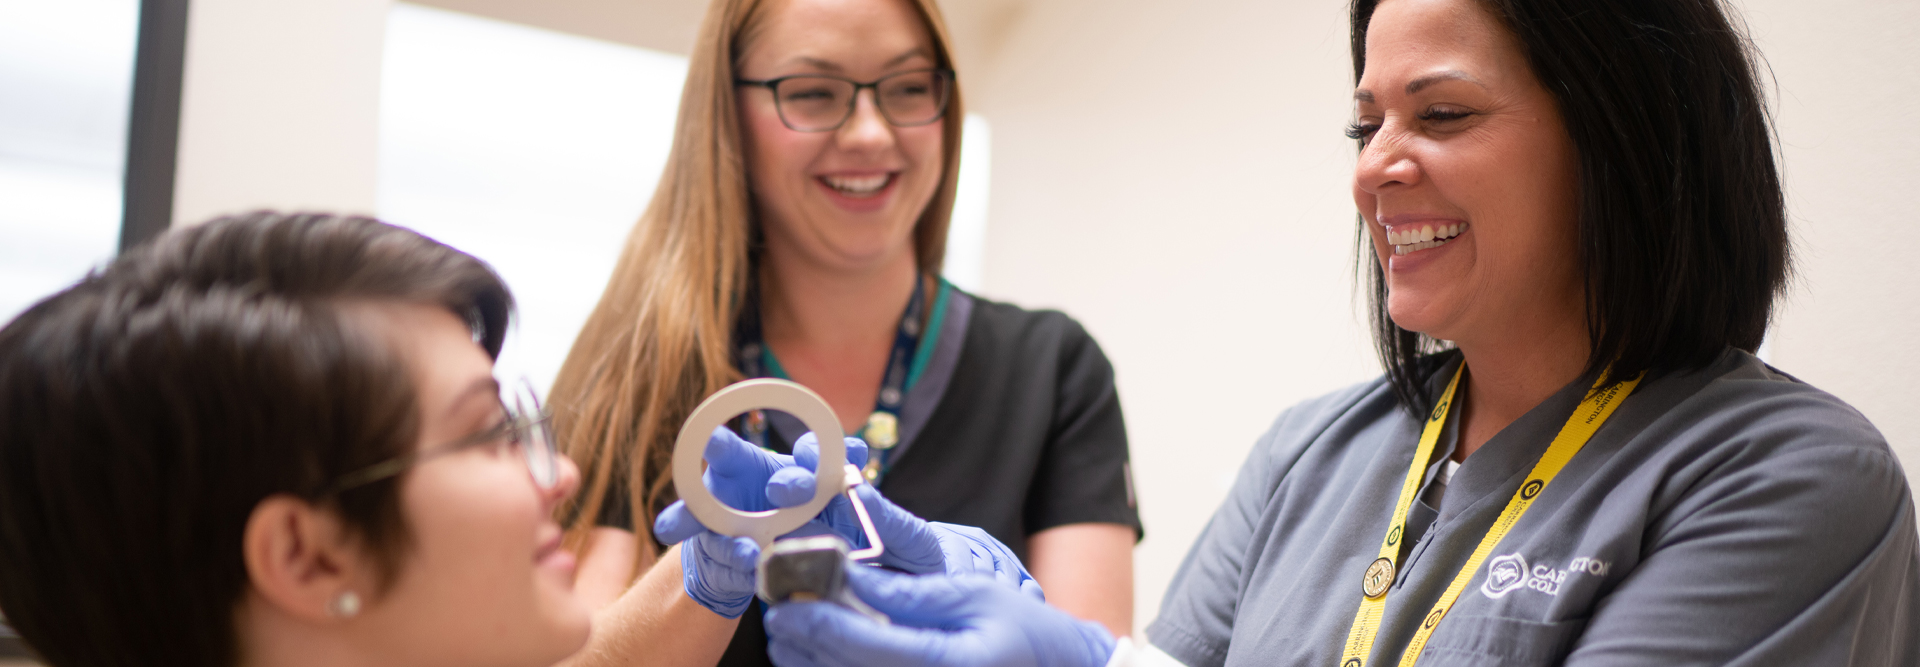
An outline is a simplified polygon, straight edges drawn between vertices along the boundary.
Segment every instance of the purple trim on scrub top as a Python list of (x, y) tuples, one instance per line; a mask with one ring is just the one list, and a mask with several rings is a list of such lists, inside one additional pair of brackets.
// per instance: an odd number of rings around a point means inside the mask
[(972, 296), (956, 288), (949, 293), (947, 311), (936, 341), (936, 346), (926, 368), (913, 387), (909, 389), (901, 411), (901, 440), (889, 455), (888, 463), (895, 466), (913, 443), (939, 405), (958, 365), (969, 324), (974, 301)]

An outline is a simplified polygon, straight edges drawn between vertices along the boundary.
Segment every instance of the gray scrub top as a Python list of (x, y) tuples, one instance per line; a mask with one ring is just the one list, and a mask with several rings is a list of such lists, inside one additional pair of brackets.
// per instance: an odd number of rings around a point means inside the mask
[[(1903, 471), (1882, 435), (1850, 405), (1731, 349), (1706, 369), (1645, 380), (1553, 481), (1472, 578), (1419, 657), (1421, 665), (1920, 665), (1920, 568), (1913, 501)], [(1147, 634), (1151, 643), (1190, 666), (1293, 665), (1336, 667), (1362, 595), (1360, 579), (1377, 552), (1419, 437), (1420, 424), (1399, 407), (1382, 379), (1289, 408), (1256, 445), (1232, 490), (1180, 567)], [(1575, 382), (1497, 434), (1459, 467), (1434, 508), (1416, 505), (1405, 552), (1368, 665), (1396, 665), (1419, 622), (1451, 582), (1588, 387)], [(1434, 375), (1434, 396), (1452, 374), (1457, 359)], [(1429, 487), (1441, 463), (1428, 467)]]

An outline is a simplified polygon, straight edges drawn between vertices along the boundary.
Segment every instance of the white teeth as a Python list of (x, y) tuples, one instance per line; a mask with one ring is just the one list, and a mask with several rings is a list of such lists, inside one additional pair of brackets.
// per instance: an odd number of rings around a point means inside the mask
[(1465, 223), (1453, 223), (1436, 226), (1424, 226), (1418, 230), (1410, 229), (1400, 231), (1386, 230), (1386, 241), (1393, 249), (1395, 255), (1404, 255), (1441, 246), (1464, 231)]
[(847, 194), (856, 195), (866, 195), (874, 193), (883, 188), (890, 180), (890, 175), (880, 173), (880, 175), (857, 177), (825, 176), (821, 179), (835, 189)]

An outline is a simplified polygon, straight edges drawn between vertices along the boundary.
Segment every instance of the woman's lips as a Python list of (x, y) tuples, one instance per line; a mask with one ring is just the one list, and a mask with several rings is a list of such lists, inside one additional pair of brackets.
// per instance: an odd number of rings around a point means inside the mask
[(884, 172), (875, 174), (839, 174), (816, 176), (814, 180), (830, 200), (839, 207), (850, 212), (871, 212), (884, 209), (890, 200), (890, 194), (897, 188), (900, 172)]
[(536, 561), (537, 568), (557, 570), (570, 576), (577, 566), (576, 557), (570, 552), (564, 549), (556, 549)]
[(1452, 245), (1471, 230), (1471, 225), (1463, 220), (1439, 215), (1417, 214), (1396, 214), (1377, 218), (1390, 251), (1386, 259), (1386, 269), (1395, 274), (1417, 271), (1428, 263), (1449, 255), (1444, 247)]
[(563, 540), (564, 534), (557, 526), (549, 525), (544, 528), (543, 532), (548, 533), (549, 537), (541, 542), (534, 554), (534, 562), (544, 564), (557, 556), (564, 556), (570, 560), (573, 556), (563, 548)]
[(856, 175), (825, 175), (818, 177), (821, 182), (842, 195), (854, 198), (866, 198), (876, 196), (895, 178), (896, 174), (891, 172)]
[(1445, 220), (1433, 222), (1405, 223), (1386, 228), (1387, 241), (1396, 256), (1409, 254), (1442, 246), (1466, 231), (1467, 225), (1462, 222)]

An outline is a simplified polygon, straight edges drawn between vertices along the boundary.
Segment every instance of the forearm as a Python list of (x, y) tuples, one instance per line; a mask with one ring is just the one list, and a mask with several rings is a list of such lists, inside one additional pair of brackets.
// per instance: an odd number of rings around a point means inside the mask
[(1132, 635), (1133, 617), (1133, 574), (1132, 553), (1134, 530), (1130, 527), (1117, 524), (1085, 523), (1060, 526), (1036, 533), (1029, 540), (1029, 571), (1044, 590), (1050, 604), (1076, 617), (1101, 623), (1116, 637)]
[(589, 667), (641, 665), (652, 667), (705, 667), (717, 664), (734, 634), (739, 619), (727, 619), (703, 607), (684, 593), (680, 564), (680, 546), (668, 551), (623, 594), (610, 605), (596, 613), (588, 645), (564, 663), (564, 667)]
[(658, 560), (652, 557), (642, 558), (638, 539), (632, 532), (616, 528), (600, 527), (591, 531), (588, 541), (580, 554), (574, 582), (574, 596), (587, 605), (588, 609), (598, 612), (610, 606), (627, 592), (636, 579), (636, 575), (649, 569)]

